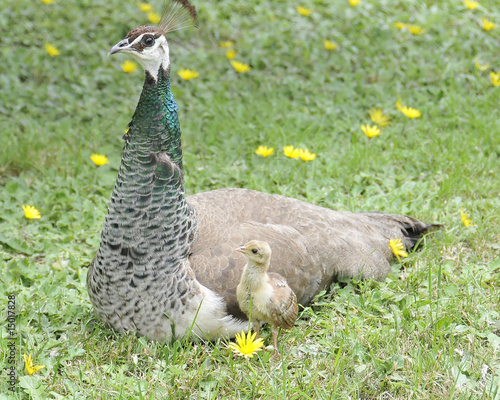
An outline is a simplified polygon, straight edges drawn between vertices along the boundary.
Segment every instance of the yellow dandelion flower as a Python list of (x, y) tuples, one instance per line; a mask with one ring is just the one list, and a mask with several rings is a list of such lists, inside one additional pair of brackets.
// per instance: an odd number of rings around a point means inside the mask
[(127, 73), (131, 73), (137, 70), (138, 67), (136, 63), (132, 61), (128, 60), (126, 60), (121, 66), (122, 70)]
[(274, 154), (274, 148), (261, 145), (255, 150), (255, 152), (254, 153), (261, 156), (265, 158), (273, 154)]
[(300, 151), (299, 149), (294, 149), (293, 145), (283, 146), (283, 151), (285, 155), (286, 156), (290, 158), (297, 158), (301, 155), (299, 155)]
[(485, 18), (481, 18), (484, 30), (489, 31), (495, 29), (497, 26), (494, 22), (490, 21)]
[(336, 49), (338, 45), (334, 42), (327, 39), (326, 38), (323, 42), (324, 46), (325, 49), (331, 51)]
[(377, 123), (380, 127), (384, 127), (389, 125), (391, 124), (390, 117), (390, 116), (383, 114), (383, 110), (379, 109), (370, 109), (369, 112), (370, 117), (372, 122)]
[(24, 206), (23, 204), (22, 206), (26, 219), (40, 219), (41, 217), (39, 210), (37, 210), (34, 206), (28, 205)]
[(310, 152), (306, 149), (298, 148), (300, 149), (296, 149), (297, 153), (297, 156), (303, 161), (311, 161), (315, 159), (316, 158), (316, 154)]
[(407, 28), (413, 35), (417, 35), (421, 34), (425, 32), (426, 31), (419, 26), (415, 25), (408, 25)]
[(408, 255), (405, 250), (404, 248), (404, 244), (402, 243), (401, 239), (397, 238), (399, 239), (390, 239), (389, 242), (389, 247), (394, 255), (396, 255), (397, 258), (400, 263), (401, 261), (401, 257), (408, 257)]
[(96, 166), (100, 167), (101, 166), (109, 163), (109, 162), (108, 158), (104, 155), (98, 154), (92, 154), (90, 157), (90, 159), (94, 162)]
[(421, 116), (421, 112), (418, 110), (414, 108), (403, 106), (399, 100), (398, 100), (396, 104), (397, 109), (400, 111), (406, 116), (411, 119), (417, 118)]
[(60, 55), (60, 52), (55, 46), (48, 43), (45, 44), (45, 49), (49, 56), (54, 57)]
[(188, 69), (180, 69), (177, 73), (179, 77), (180, 77), (185, 80), (190, 80), (198, 77), (199, 75), (200, 74), (196, 71)]
[(235, 60), (231, 60), (230, 62), (233, 67), (238, 73), (242, 73), (247, 72), (251, 70), (251, 68), (250, 66), (246, 64)]
[(471, 10), (472, 10), (478, 7), (479, 6), (479, 2), (470, 0), (464, 0), (464, 3), (467, 8)]
[(306, 16), (310, 15), (313, 11), (312, 9), (309, 9), (302, 6), (297, 6), (296, 9), (296, 11), (300, 14), (304, 16)]
[(40, 370), (46, 366), (42, 365), (33, 365), (32, 357), (31, 352), (29, 356), (28, 357), (25, 353), (24, 355), (25, 367), (29, 375), (32, 375)]
[(139, 3), (138, 6), (141, 11), (146, 13), (151, 12), (153, 8), (152, 5), (151, 5), (147, 3)]
[(362, 1), (360, 0), (348, 0), (349, 4), (352, 6), (356, 6)]
[(361, 125), (361, 129), (365, 135), (371, 138), (375, 137), (381, 134), (382, 133), (380, 129), (375, 125), (371, 126), (367, 125)]
[(490, 73), (491, 81), (492, 85), (496, 87), (500, 86), (500, 72), (494, 73), (496, 72), (491, 71)]
[(234, 42), (230, 40), (226, 41), (222, 41), (219, 43), (220, 47), (227, 48), (234, 46)]
[(468, 219), (468, 214), (463, 212), (462, 207), (460, 210), (461, 218), (461, 220), (464, 226), (467, 227), (471, 226), (472, 225), (472, 221), (469, 217)]
[(401, 22), (395, 22), (395, 26), (400, 30), (406, 29), (411, 33), (414, 35), (417, 35), (425, 32), (426, 31), (419, 26)]
[(43, 2), (41, 3), (48, 4), (49, 4), (53, 2), (55, 0), (40, 0)]
[(489, 69), (490, 67), (490, 63), (482, 64), (477, 60), (474, 61), (475, 66), (479, 71), (483, 72)]
[(236, 55), (236, 51), (232, 49), (231, 49), (226, 52), (226, 56), (229, 60), (233, 59)]
[(151, 23), (156, 24), (160, 22), (161, 18), (162, 17), (158, 14), (154, 12), (150, 11), (149, 13), (148, 11), (148, 18)]
[(246, 358), (252, 358), (258, 351), (262, 350), (264, 343), (263, 339), (261, 338), (256, 339), (256, 333), (253, 333), (249, 330), (246, 336), (244, 331), (241, 332), (241, 334), (235, 334), (237, 343), (231, 342), (228, 346), (236, 355), (245, 357)]

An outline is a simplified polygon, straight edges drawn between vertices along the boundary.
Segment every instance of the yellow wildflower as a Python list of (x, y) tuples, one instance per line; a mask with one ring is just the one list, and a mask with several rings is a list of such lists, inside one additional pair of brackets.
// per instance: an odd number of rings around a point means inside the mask
[(411, 33), (414, 35), (417, 35), (426, 32), (419, 26), (406, 23), (399, 22), (395, 22), (395, 25), (399, 30), (406, 29)]
[(126, 60), (121, 66), (122, 70), (127, 73), (131, 73), (137, 70), (137, 65), (135, 62), (128, 60)]
[(296, 11), (300, 14), (304, 16), (306, 16), (310, 15), (313, 11), (302, 6), (297, 6), (296, 9)]
[(300, 149), (296, 149), (298, 157), (303, 161), (311, 161), (315, 159), (316, 158), (316, 154), (310, 152), (306, 149), (298, 148)]
[(60, 51), (54, 46), (48, 43), (46, 43), (45, 46), (45, 48), (48, 54), (52, 57), (58, 56), (60, 53)]
[(227, 48), (232, 47), (234, 44), (234, 42), (230, 40), (228, 41), (222, 41), (219, 43), (220, 47)]
[(151, 12), (153, 8), (152, 5), (151, 5), (147, 3), (139, 3), (138, 6), (142, 12)]
[(500, 72), (494, 73), (496, 72), (491, 71), (490, 74), (491, 78), (491, 82), (493, 86), (497, 87), (500, 86)]
[(160, 15), (154, 12), (150, 11), (149, 13), (148, 11), (148, 18), (151, 23), (155, 24), (159, 23), (161, 19)]
[(55, 0), (42, 0), (42, 3), (47, 4), (49, 4), (53, 2)]
[(481, 18), (484, 30), (489, 31), (494, 29), (497, 27), (495, 23), (486, 19), (487, 18)]
[(177, 73), (179, 77), (180, 77), (185, 80), (190, 80), (198, 77), (199, 75), (200, 74), (196, 71), (188, 69), (180, 69)]
[(411, 119), (420, 117), (421, 116), (421, 112), (418, 110), (414, 108), (403, 106), (399, 100), (398, 100), (396, 104), (397, 109), (403, 113), (406, 116)]
[(334, 42), (327, 39), (325, 39), (323, 43), (326, 50), (332, 50), (336, 49), (337, 45), (338, 44)]
[(230, 62), (233, 67), (238, 73), (242, 73), (247, 72), (251, 70), (251, 67), (248, 65), (239, 61), (231, 60)]
[(244, 331), (241, 332), (241, 334), (236, 334), (236, 343), (230, 343), (228, 347), (233, 350), (236, 355), (242, 356), (248, 359), (253, 357), (258, 351), (262, 350), (264, 343), (263, 339), (261, 338), (256, 339), (256, 333), (252, 334), (250, 330), (246, 336)]
[(232, 49), (231, 49), (226, 52), (226, 57), (231, 60), (232, 59), (236, 56), (236, 51)]
[(101, 166), (109, 163), (109, 162), (108, 158), (104, 155), (98, 154), (92, 154), (90, 157), (90, 159), (94, 162), (96, 166), (100, 167)]
[(361, 128), (364, 134), (370, 138), (376, 137), (382, 133), (380, 129), (375, 125), (371, 126), (366, 125), (362, 125)]
[(467, 8), (471, 10), (472, 10), (478, 7), (479, 6), (479, 2), (470, 0), (464, 0), (464, 3)]
[(265, 158), (273, 154), (274, 154), (274, 148), (261, 145), (255, 150), (255, 154), (259, 155)]
[(349, 4), (352, 6), (356, 6), (362, 1), (360, 0), (348, 0)]
[(40, 370), (46, 366), (42, 365), (33, 365), (32, 357), (31, 352), (29, 356), (28, 357), (25, 353), (24, 355), (25, 367), (29, 375), (32, 375)]
[(297, 158), (301, 155), (298, 153), (300, 153), (299, 149), (294, 149), (293, 145), (283, 146), (283, 151), (285, 155), (286, 156), (290, 158)]
[(477, 60), (474, 61), (475, 66), (479, 71), (483, 72), (489, 69), (490, 68), (490, 64), (489, 63), (483, 64), (479, 64), (481, 63)]
[(291, 145), (288, 145), (283, 147), (283, 151), (286, 156), (290, 158), (299, 158), (303, 161), (311, 161), (315, 159), (316, 158), (316, 154), (312, 153), (306, 149), (299, 148), (295, 148)]
[(377, 123), (380, 127), (384, 127), (389, 125), (391, 124), (390, 117), (386, 115), (383, 114), (383, 110), (379, 109), (370, 109), (369, 112), (370, 117), (372, 122)]
[(39, 210), (38, 210), (33, 206), (29, 205), (23, 206), (25, 205), (22, 205), (23, 211), (24, 209), (25, 217), (28, 219), (40, 219), (41, 217)]
[(401, 261), (401, 257), (408, 257), (408, 255), (404, 249), (404, 245), (401, 240), (402, 239), (390, 239), (389, 242), (389, 247), (394, 255), (396, 255), (397, 258), (400, 263)]
[(468, 214), (463, 212), (462, 207), (460, 210), (461, 218), (461, 220), (465, 227), (470, 227), (468, 226), (472, 225), (472, 220), (468, 218)]
[(418, 35), (425, 32), (422, 28), (416, 25), (408, 25), (407, 28), (413, 35)]

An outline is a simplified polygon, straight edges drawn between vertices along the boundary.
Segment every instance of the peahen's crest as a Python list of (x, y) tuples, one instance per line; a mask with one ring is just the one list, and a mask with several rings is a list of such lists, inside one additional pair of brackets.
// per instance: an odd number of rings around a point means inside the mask
[(164, 34), (185, 28), (192, 24), (196, 27), (198, 27), (197, 22), (197, 15), (195, 7), (190, 4), (188, 0), (167, 0), (164, 5), (162, 15), (158, 27)]

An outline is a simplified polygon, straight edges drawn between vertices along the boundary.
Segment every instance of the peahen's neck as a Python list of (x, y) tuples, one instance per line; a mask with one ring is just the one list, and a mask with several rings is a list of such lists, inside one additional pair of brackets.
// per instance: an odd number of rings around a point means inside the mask
[(129, 125), (129, 130), (125, 138), (128, 144), (136, 138), (144, 145), (148, 145), (151, 152), (166, 152), (170, 159), (178, 165), (182, 171), (182, 161), (181, 132), (178, 117), (178, 107), (173, 97), (170, 85), (170, 69), (164, 70), (160, 66), (159, 73), (154, 77), (146, 70), (144, 84), (139, 101), (132, 119)]
[(128, 132), (125, 136), (126, 142), (117, 179), (103, 227), (100, 246), (96, 259), (96, 268), (108, 276), (118, 274), (124, 286), (145, 290), (163, 274), (174, 275), (185, 275), (185, 271), (181, 271), (180, 266), (187, 258), (190, 246), (196, 234), (196, 221), (193, 208), (185, 201), (182, 171), (182, 156), (177, 106), (173, 98), (170, 88), (168, 71), (161, 70), (156, 81), (147, 73), (142, 93)]

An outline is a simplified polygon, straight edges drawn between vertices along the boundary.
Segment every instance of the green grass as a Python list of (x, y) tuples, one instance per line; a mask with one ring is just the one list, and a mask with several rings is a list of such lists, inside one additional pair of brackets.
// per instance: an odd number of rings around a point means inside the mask
[[(88, 265), (98, 247), (100, 231), (119, 164), (123, 135), (141, 91), (142, 73), (125, 74), (120, 68), (125, 56), (106, 57), (106, 51), (135, 26), (148, 22), (133, 1), (103, 0), (61, 1), (46, 5), (39, 1), (4, 0), (0, 20), (2, 31), (0, 89), (0, 209), (0, 304), (7, 311), (7, 294), (16, 294), (17, 371), (19, 375), (17, 398), (120, 399), (196, 398), (347, 399), (500, 399), (500, 230), (499, 225), (500, 87), (492, 87), (488, 72), (477, 71), (473, 59), (491, 63), (492, 71), (500, 71), (500, 29), (487, 32), (480, 27), (480, 16), (500, 23), (499, 1), (481, 1), (481, 7), (469, 12), (461, 1), (365, 0), (353, 8), (345, 1), (306, 0), (300, 4), (315, 11), (307, 18), (294, 11), (299, 3), (233, 0), (199, 2), (200, 29), (170, 34), (173, 91), (180, 108), (188, 194), (224, 187), (243, 187), (290, 196), (339, 210), (375, 210), (406, 214), (445, 225), (441, 232), (425, 239), (425, 247), (398, 264), (384, 282), (339, 282), (302, 312), (295, 328), (279, 335), (283, 362), (270, 361), (271, 350), (263, 351), (249, 361), (233, 357), (222, 342), (157, 344), (130, 334), (116, 334), (94, 319), (85, 284)], [(380, 136), (368, 140), (359, 127), (369, 122), (368, 108), (381, 107), (394, 121)], [(239, 75), (231, 68), (218, 41), (234, 39), (237, 59), (252, 65), (252, 71)], [(311, 150), (318, 158), (308, 163), (286, 158), (280, 148), (289, 144)], [(422, 117), (409, 121), (394, 107), (397, 99), (422, 111)], [(4, 379), (8, 362), (6, 323), (2, 325), (0, 365)], [(421, 25), (427, 32), (417, 36), (395, 29), (396, 20)], [(21, 358), (32, 352), (35, 363), (46, 367), (28, 377)], [(24, 203), (36, 206), (42, 214), (41, 220), (25, 220), (21, 207)], [(88, 158), (94, 152), (108, 155), (111, 163), (97, 169)], [(182, 81), (175, 73), (182, 68), (196, 69), (201, 75), (192, 81)], [(259, 144), (274, 146), (276, 154), (266, 159), (252, 154)], [(45, 41), (56, 45), (62, 53), (51, 59), (44, 50)], [(460, 218), (461, 207), (475, 224), (465, 229)], [(322, 47), (325, 37), (340, 45), (329, 53)], [(0, 398), (8, 395), (7, 379), (0, 380)], [(270, 331), (265, 329), (263, 338), (270, 344)]]

